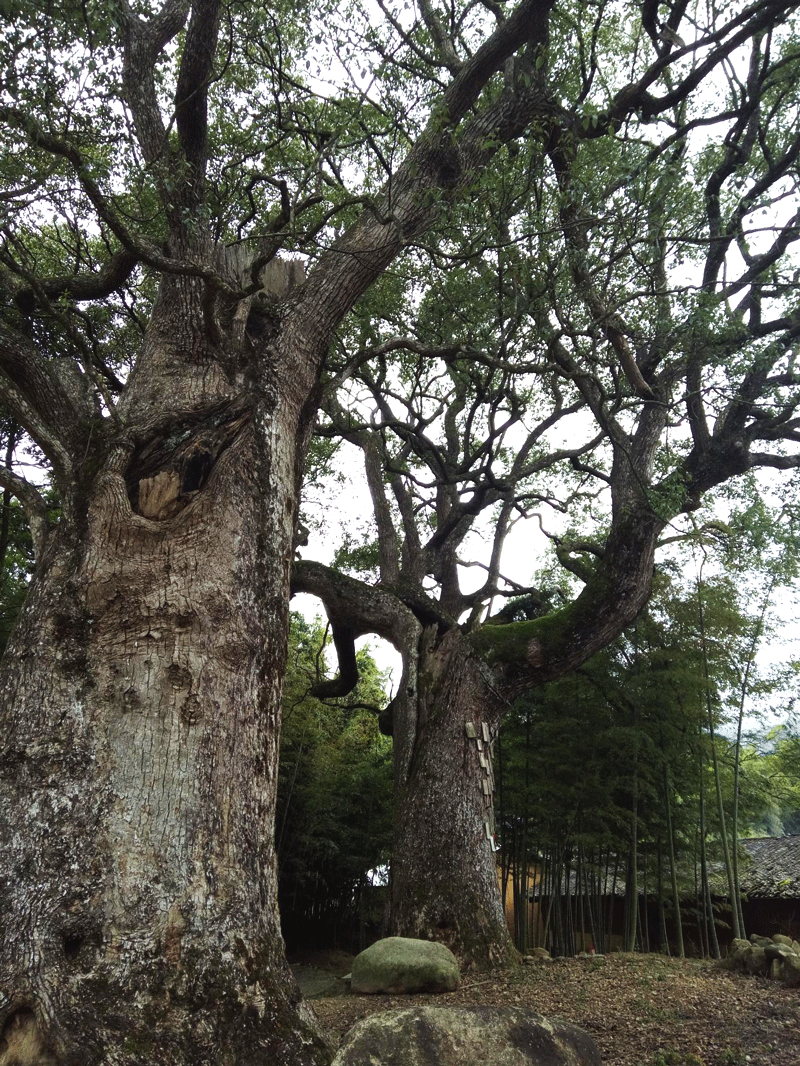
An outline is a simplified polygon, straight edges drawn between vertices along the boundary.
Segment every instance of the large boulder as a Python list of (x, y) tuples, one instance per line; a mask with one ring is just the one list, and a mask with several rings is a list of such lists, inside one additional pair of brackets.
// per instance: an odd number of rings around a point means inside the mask
[(794, 953), (785, 957), (781, 961), (781, 968), (779, 978), (785, 982), (788, 987), (796, 987), (800, 986), (800, 952)]
[(765, 948), (757, 944), (753, 944), (752, 950), (745, 960), (745, 967), (747, 972), (752, 975), (757, 975), (764, 976), (768, 973), (770, 964), (766, 955)]
[(743, 959), (747, 957), (752, 947), (749, 940), (747, 940), (740, 938), (734, 938), (731, 944), (730, 953), (732, 957), (739, 959)]
[(600, 1054), (592, 1038), (585, 1032), (567, 1023), (549, 1020), (535, 1012), (515, 1007), (429, 1007), (428, 1006), (382, 1012), (360, 1021), (350, 1030), (331, 1066), (506, 1066), (601, 1066)]
[(351, 987), (353, 992), (365, 994), (383, 993), (396, 994), (424, 992), (446, 992), (455, 990), (460, 982), (460, 972), (457, 959), (446, 946), (434, 942), (402, 937), (390, 937), (376, 942), (356, 957), (352, 966)]
[(751, 934), (750, 941), (754, 946), (764, 948), (774, 942), (772, 938), (755, 934)]
[(728, 958), (721, 960), (717, 963), (719, 967), (761, 976), (767, 976), (793, 987), (800, 985), (800, 944), (781, 934), (775, 934), (770, 938), (752, 935), (749, 940), (734, 939), (731, 944)]

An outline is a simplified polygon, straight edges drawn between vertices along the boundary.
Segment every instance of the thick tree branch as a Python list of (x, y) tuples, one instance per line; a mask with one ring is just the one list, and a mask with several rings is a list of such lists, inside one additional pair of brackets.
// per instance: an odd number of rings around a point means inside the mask
[(392, 592), (367, 584), (314, 561), (306, 560), (295, 560), (292, 567), (291, 585), (292, 593), (310, 593), (322, 600), (331, 623), (352, 630), (353, 638), (374, 632), (402, 650), (404, 638), (412, 621), (411, 613)]
[(800, 467), (800, 454), (790, 455), (782, 455), (759, 452), (751, 452), (749, 458), (751, 467), (768, 467), (781, 470), (790, 470)]
[(35, 559), (39, 560), (43, 551), (49, 529), (48, 515), (46, 502), (35, 486), (7, 467), (0, 466), (0, 486), (6, 489), (21, 502), (27, 518), (33, 543)]
[(349, 626), (331, 623), (332, 634), (339, 667), (339, 672), (336, 678), (319, 682), (310, 689), (310, 695), (319, 698), (333, 698), (346, 696), (356, 688), (359, 678), (355, 645), (355, 635)]
[(443, 94), (443, 118), (452, 127), (458, 124), (475, 104), (489, 79), (502, 68), (506, 60), (524, 45), (540, 43), (547, 38), (547, 21), (556, 0), (524, 0), (464, 65)]
[(615, 638), (637, 615), (649, 596), (652, 580), (655, 547), (665, 520), (656, 517), (649, 508), (642, 507), (630, 513), (611, 532), (593, 569), (586, 573), (586, 583), (581, 593), (568, 605), (534, 620), (503, 625), (486, 624), (469, 636), (476, 649), (503, 671), (508, 691), (517, 693), (555, 678), (580, 665)]
[(207, 109), (208, 87), (210, 82), (219, 28), (220, 12), (220, 0), (195, 0), (186, 36), (175, 95), (176, 124), (183, 153), (191, 172), (191, 199), (198, 204), (202, 199), (207, 153), (208, 120)]
[(123, 286), (130, 277), (137, 264), (137, 256), (130, 251), (123, 249), (114, 254), (98, 272), (69, 275), (39, 279), (36, 284), (36, 291), (30, 284), (13, 285), (13, 298), (23, 312), (30, 313), (35, 305), (37, 292), (43, 292), (50, 300), (64, 296), (77, 302), (102, 299)]
[(546, 32), (546, 22), (553, 1), (525, 0), (463, 67), (432, 109), (430, 122), (376, 202), (379, 211), (367, 211), (321, 259), (310, 273), (303, 298), (315, 309), (315, 334), (321, 346), (357, 300), (394, 259), (403, 246), (428, 229), (440, 214), (443, 206), (503, 144), (521, 134), (543, 104), (540, 92), (533, 89), (507, 94), (468, 121), (457, 146), (452, 133), (470, 111), (491, 78), (514, 51)]
[(155, 67), (163, 49), (183, 28), (190, 9), (189, 0), (166, 0), (158, 13), (148, 22), (139, 19), (133, 12), (126, 0), (117, 0), (122, 15), (124, 63), (123, 68), (123, 84), (125, 99), (132, 113), (137, 136), (146, 162), (153, 163), (163, 156), (167, 148), (166, 131), (159, 107), (155, 79)]
[(405, 657), (416, 645), (421, 628), (413, 612), (389, 591), (371, 586), (316, 562), (296, 559), (292, 566), (291, 593), (308, 593), (321, 599), (331, 624), (340, 667), (339, 678), (321, 684), (314, 689), (314, 695), (345, 695), (354, 688), (358, 680), (353, 641), (359, 636), (371, 633), (377, 634), (392, 643)]
[(64, 380), (58, 377), (55, 361), (45, 361), (31, 342), (0, 320), (0, 400), (6, 412), (22, 425), (50, 459), (59, 477), (63, 479), (69, 476), (72, 461), (78, 450), (86, 424), (94, 413), (91, 402), (76, 379), (74, 388), (67, 389), (63, 381), (81, 377), (73, 364), (66, 362), (63, 367)]

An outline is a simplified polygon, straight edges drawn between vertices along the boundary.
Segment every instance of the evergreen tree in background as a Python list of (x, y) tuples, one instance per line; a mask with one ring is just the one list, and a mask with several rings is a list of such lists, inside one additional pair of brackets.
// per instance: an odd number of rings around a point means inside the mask
[[(576, 672), (518, 701), (504, 722), (496, 765), (499, 790), (502, 877), (508, 899), (513, 898), (518, 948), (530, 947), (541, 937), (555, 953), (572, 953), (590, 942), (599, 950), (617, 947), (684, 952), (684, 921), (691, 920), (694, 952), (718, 953), (715, 925), (731, 921), (710, 898), (709, 867), (725, 870), (726, 839), (735, 848), (730, 826), (738, 819), (738, 837), (790, 831), (800, 780), (795, 763), (796, 737), (788, 723), (773, 730), (765, 750), (759, 751), (754, 741), (736, 745), (742, 662), (755, 622), (729, 580), (721, 575), (705, 584), (705, 644), (701, 643), (695, 591), (661, 575), (648, 608), (622, 637)], [(794, 682), (783, 670), (778, 678), (760, 680), (760, 695), (780, 698)], [(647, 895), (658, 902), (659, 930), (648, 930), (642, 907)], [(537, 926), (529, 929), (525, 898), (541, 900)], [(708, 729), (709, 684), (714, 732)], [(693, 912), (681, 901), (697, 900)]]
[(284, 695), (284, 713), (276, 821), (276, 838), (279, 873), (279, 904), (283, 934), (290, 950), (302, 947), (335, 947), (356, 953), (379, 935), (386, 895), (378, 885), (385, 882), (391, 844), (392, 795), (391, 744), (379, 731), (377, 712), (386, 703), (385, 680), (366, 649), (358, 653), (359, 685), (343, 699), (321, 700), (311, 694), (320, 681), (320, 665), (328, 639), (324, 628), (293, 612)]

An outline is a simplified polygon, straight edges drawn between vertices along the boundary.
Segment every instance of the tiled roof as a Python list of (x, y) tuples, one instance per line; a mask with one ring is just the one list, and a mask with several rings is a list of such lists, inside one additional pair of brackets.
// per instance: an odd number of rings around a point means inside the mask
[[(800, 834), (782, 837), (748, 838), (738, 840), (741, 849), (748, 858), (740, 859), (740, 888), (750, 898), (771, 898), (800, 899)], [(709, 877), (713, 895), (726, 896), (728, 888), (723, 864), (718, 861), (709, 865)], [(625, 896), (625, 878), (624, 869), (620, 869), (616, 881), (609, 875), (601, 879), (600, 891), (602, 895), (610, 895), (613, 888), (617, 896)], [(541, 890), (546, 896), (550, 888), (548, 883), (540, 885), (533, 883), (530, 887), (531, 896), (536, 898)], [(577, 876), (574, 870), (570, 874), (570, 893), (575, 894), (577, 886)], [(566, 892), (566, 886), (562, 881), (562, 892)], [(652, 892), (654, 888), (648, 883), (648, 891)], [(639, 887), (640, 894), (643, 889), (641, 881)], [(689, 898), (685, 890), (683, 898)], [(535, 883), (535, 873), (531, 879)]]
[(740, 844), (751, 860), (747, 868), (740, 870), (740, 884), (743, 892), (752, 898), (800, 898), (800, 834), (785, 837), (741, 839)]

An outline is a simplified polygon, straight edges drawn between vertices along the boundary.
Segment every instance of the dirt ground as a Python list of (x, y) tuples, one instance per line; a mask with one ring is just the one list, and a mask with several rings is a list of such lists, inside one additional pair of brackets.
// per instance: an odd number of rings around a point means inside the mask
[(504, 1004), (529, 1007), (546, 1015), (562, 1017), (586, 1029), (597, 1042), (606, 1066), (800, 1066), (800, 989), (785, 989), (774, 982), (718, 970), (709, 962), (619, 953), (590, 959), (565, 959), (523, 967), (511, 974), (466, 975), (458, 991), (444, 995), (406, 996), (364, 996), (351, 994), (341, 977), (349, 972), (352, 958), (342, 953), (323, 953), (295, 959), (293, 967), (301, 988), (336, 1046), (354, 1022), (372, 1013), (418, 1003), (455, 1005)]

